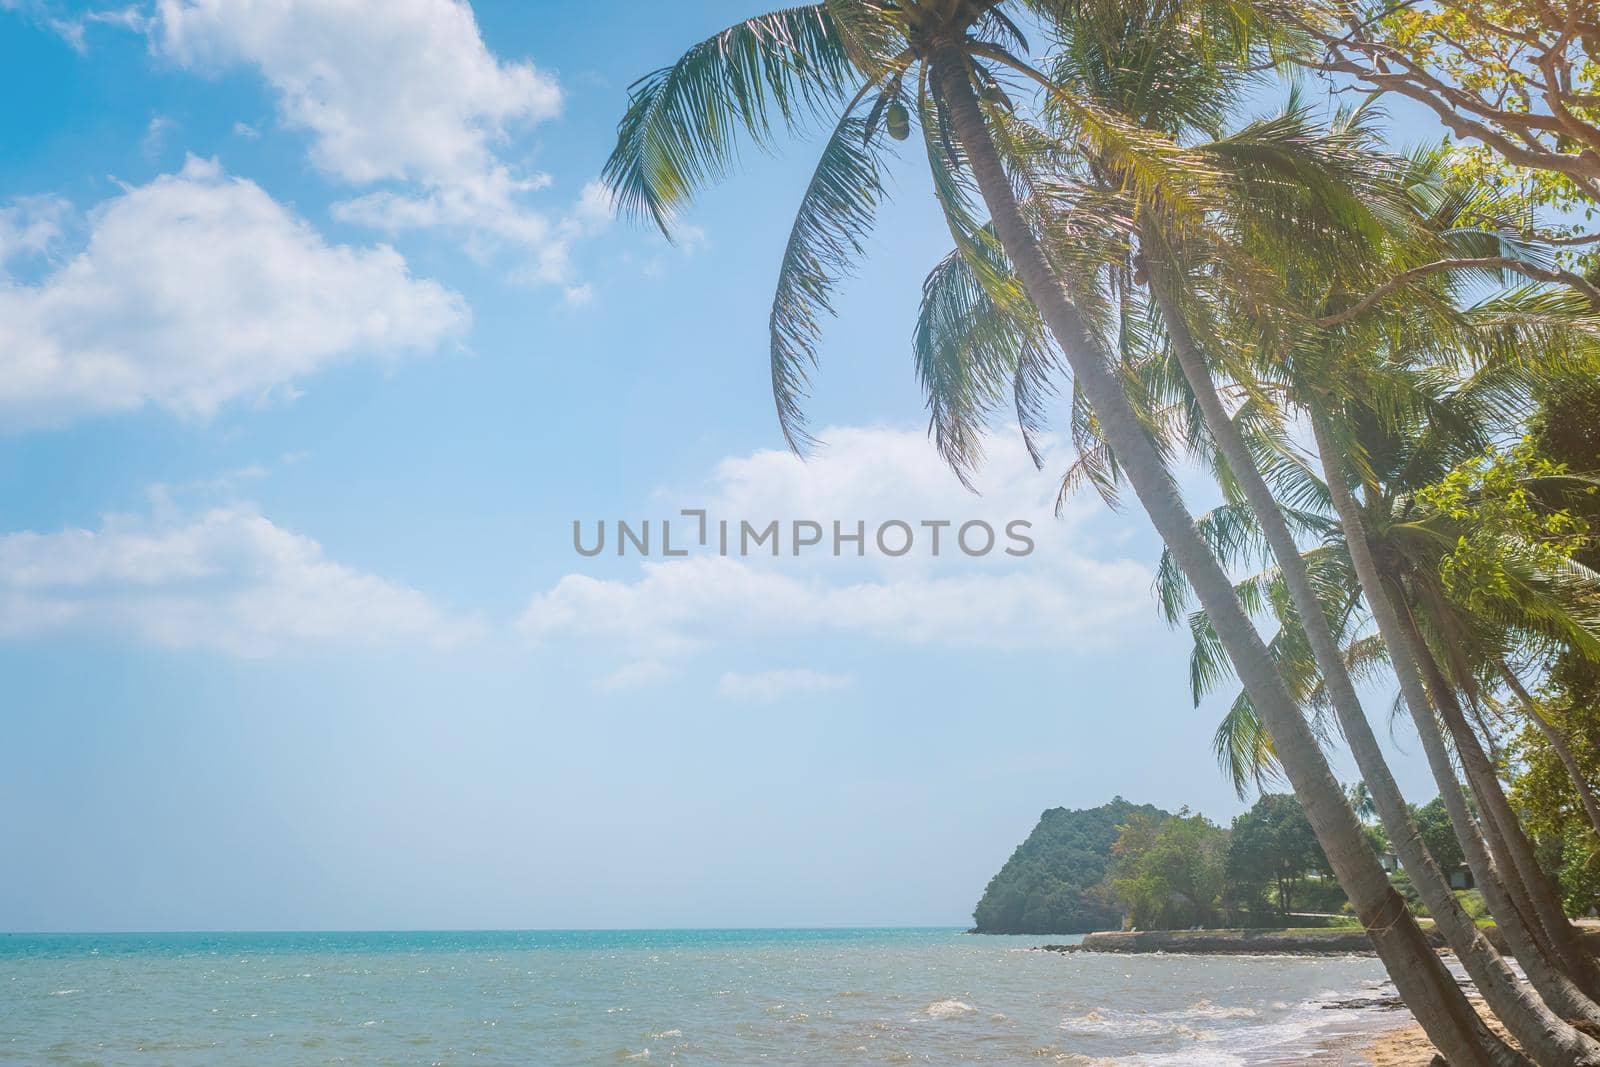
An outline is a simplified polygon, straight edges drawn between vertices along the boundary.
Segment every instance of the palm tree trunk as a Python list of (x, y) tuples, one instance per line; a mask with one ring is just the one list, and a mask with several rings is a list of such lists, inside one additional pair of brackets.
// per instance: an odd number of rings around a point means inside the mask
[(1583, 946), (1564, 911), (1548, 877), (1538, 865), (1530, 841), (1505, 796), (1495, 770), (1463, 712), (1455, 689), (1448, 681), (1417, 633), (1414, 639), (1423, 650), (1425, 682), (1430, 686), (1484, 816), (1486, 836), (1500, 868), (1517, 876), (1529, 912), (1537, 919), (1557, 958), (1574, 981), (1592, 997), (1600, 990), (1600, 977), (1593, 958)]
[(1600, 835), (1600, 802), (1574, 754), (1563, 736), (1540, 712), (1537, 705), (1508, 664), (1502, 660), (1497, 663), (1499, 672), (1527, 715), (1555, 752), (1574, 785), (1592, 829)]
[(1143, 246), (1150, 268), (1149, 285), (1166, 326), (1178, 362), (1195, 395), (1208, 428), (1262, 528), (1275, 557), (1327, 689), (1349, 749), (1369, 789), (1384, 829), (1431, 915), (1489, 1005), (1528, 1054), (1538, 1063), (1566, 1064), (1579, 1062), (1582, 1055), (1600, 1059), (1600, 1046), (1565, 1023), (1529, 992), (1460, 904), (1426, 847), (1373, 733), (1314, 588), (1299, 547), (1246, 444), (1222, 402), (1203, 355), (1195, 341), (1173, 283), (1174, 265), (1152, 254), (1152, 241)]
[[(1430, 762), (1463, 849), (1464, 856), (1507, 939), (1531, 937), (1541, 959), (1571, 974), (1541, 922), (1520, 873), (1506, 849), (1497, 824), (1493, 823), (1476, 787), (1472, 792), (1479, 805), (1479, 815), (1470, 812), (1436, 719), (1430, 714), (1426, 721), (1425, 748), (1431, 745)], [(1402, 685), (1423, 690), (1420, 698), (1431, 708), (1441, 708), (1453, 694), (1444, 684), (1415, 620), (1394, 606), (1394, 598), (1388, 598), (1387, 608), (1394, 612), (1406, 656), (1396, 669), (1407, 679)], [(1513, 949), (1520, 960), (1527, 953), (1514, 942)], [(1439, 763), (1434, 764), (1432, 752), (1440, 753)]]
[(1277, 753), (1334, 870), (1403, 997), (1431, 1039), (1456, 1067), (1528, 1062), (1490, 1034), (1425, 939), (1369, 847), (1309, 727), (1292, 702), (1265, 647), (1239, 602), (1224, 571), (1199, 537), (1181, 497), (1108, 366), (1098, 356), (1101, 347), (1070, 301), (1021, 213), (1016, 194), (989, 133), (969, 79), (968, 62), (958, 39), (934, 41), (929, 61), (956, 139), (968, 160), (1002, 246), (1071, 367), (1143, 506), (1208, 613), (1273, 740)]
[(1510, 948), (1545, 1002), (1564, 1018), (1600, 1023), (1599, 1009), (1550, 956), (1506, 890), (1484, 848), (1475, 819), (1469, 811), (1420, 674), (1418, 654), (1412, 633), (1390, 597), (1369, 544), (1361, 512), (1352, 494), (1324, 415), (1313, 411), (1312, 426), (1327, 485), (1344, 530), (1352, 562), (1378, 629), (1391, 653), (1391, 659), (1427, 759), (1468, 864)]

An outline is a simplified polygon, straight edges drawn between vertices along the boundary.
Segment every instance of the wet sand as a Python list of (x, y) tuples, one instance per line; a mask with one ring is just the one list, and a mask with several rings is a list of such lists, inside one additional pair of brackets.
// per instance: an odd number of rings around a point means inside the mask
[[(1335, 1042), (1327, 1049), (1339, 1064), (1360, 1064), (1375, 1067), (1428, 1067), (1438, 1053), (1419, 1025), (1411, 1020), (1404, 1025), (1375, 1038), (1368, 1035)], [(1485, 1016), (1485, 1022), (1494, 1030), (1504, 1036), (1505, 1030), (1498, 1020)], [(1474, 997), (1474, 1004), (1483, 1016), (1483, 1006)]]

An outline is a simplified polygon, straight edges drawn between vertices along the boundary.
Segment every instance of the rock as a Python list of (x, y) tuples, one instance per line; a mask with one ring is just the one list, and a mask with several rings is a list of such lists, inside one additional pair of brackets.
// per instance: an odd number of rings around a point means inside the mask
[(1405, 1007), (1399, 996), (1386, 996), (1354, 998), (1326, 1002), (1320, 1005), (1324, 1010), (1399, 1010)]

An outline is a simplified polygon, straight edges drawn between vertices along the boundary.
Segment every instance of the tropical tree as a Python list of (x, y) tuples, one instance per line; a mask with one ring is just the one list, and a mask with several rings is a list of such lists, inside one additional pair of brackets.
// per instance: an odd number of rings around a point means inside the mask
[[(1138, 236), (1151, 294), (1176, 361), (1233, 483), (1254, 514), (1274, 558), (1327, 697), (1398, 853), (1438, 922), (1491, 1003), (1527, 1047), (1553, 1062), (1600, 1056), (1600, 1047), (1530, 998), (1451, 893), (1443, 875), (1422, 844), (1360, 704), (1308, 568), (1303, 565), (1296, 539), (1243, 433), (1212, 380), (1211, 367), (1219, 363), (1232, 380), (1247, 388), (1256, 377), (1224, 357), (1227, 350), (1193, 297), (1211, 294), (1217, 303), (1243, 303), (1259, 320), (1263, 303), (1260, 293), (1237, 282), (1260, 277), (1226, 242), (1195, 240), (1206, 231), (1191, 227), (1187, 234), (1171, 224), (1173, 213), (1155, 202), (1140, 205)], [(1256, 209), (1234, 223), (1247, 236), (1263, 226), (1298, 256), (1282, 265), (1284, 271), (1302, 267), (1308, 257), (1302, 236), (1306, 219), (1315, 225), (1314, 253), (1321, 253), (1322, 272), (1335, 287), (1364, 272), (1368, 265), (1355, 256), (1352, 270), (1340, 271), (1340, 244), (1327, 238), (1343, 229), (1382, 233), (1378, 210), (1357, 195), (1363, 191), (1382, 197), (1385, 190), (1351, 181), (1361, 158), (1352, 137), (1316, 157), (1318, 181), (1278, 181), (1299, 197), (1264, 198), (1258, 186), (1242, 203)], [(1552, 978), (1554, 1008), (1566, 1015), (1600, 1018), (1600, 1010)], [(1426, 231), (1403, 233), (1406, 247), (1417, 244)], [(1366, 163), (1382, 172), (1382, 162), (1368, 153)]]
[[(1068, 96), (1075, 102), (1054, 119), (1083, 160), (1076, 172), (1076, 197), (1135, 220), (1120, 281), (1122, 361), (1129, 365), (1128, 338), (1140, 344), (1150, 332), (1163, 332), (1189, 393), (1172, 407), (1199, 409), (1191, 424), (1214, 440), (1219, 481), (1255, 516), (1281, 571), (1281, 584), (1302, 624), (1283, 633), (1300, 639), (1349, 743), (1395, 846), (1453, 946), (1515, 1034), (1554, 1063), (1600, 1054), (1600, 1048), (1531, 999), (1451, 892), (1447, 880), (1426, 851), (1359, 703), (1312, 575), (1301, 559), (1297, 541), (1246, 433), (1267, 431), (1267, 457), (1276, 460), (1271, 424), (1252, 426), (1269, 410), (1255, 368), (1230, 360), (1202, 301), (1244, 306), (1254, 319), (1277, 297), (1273, 267), (1299, 271), (1312, 256), (1326, 265), (1349, 263), (1331, 282), (1352, 282), (1372, 272), (1372, 263), (1341, 254), (1336, 235), (1353, 227), (1358, 248), (1397, 213), (1396, 191), (1360, 177), (1385, 174), (1390, 164), (1362, 148), (1360, 128), (1350, 126), (1318, 141), (1300, 108), (1226, 138), (1186, 147), (1205, 183), (1185, 182), (1168, 171), (1158, 183), (1145, 176), (1146, 154), (1107, 152), (1077, 116), (1086, 100), (1100, 105), (1095, 114), (1174, 136), (1215, 124), (1230, 87), (1228, 75), (1184, 77), (1193, 69), (1173, 28), (1159, 18), (1135, 21), (1120, 4), (1107, 20), (1097, 5), (1080, 5), (1052, 71), (1052, 101)], [(961, 265), (958, 249), (929, 276), (918, 335), (922, 366), (988, 368), (1005, 364), (1005, 354), (1032, 349), (1041, 330), (989, 302)], [(937, 440), (962, 443), (974, 438), (968, 424), (983, 414), (967, 376), (927, 375)], [(1091, 416), (1078, 420), (1092, 441), (1075, 470), (1106, 492), (1122, 472), (1116, 452)], [(1262, 230), (1296, 239), (1299, 263), (1271, 263), (1241, 253), (1239, 239)], [(1145, 283), (1152, 294), (1149, 331), (1130, 327), (1127, 308), (1140, 302), (1129, 290)], [(1210, 373), (1215, 362), (1246, 397), (1238, 413), (1228, 411)], [(1578, 991), (1560, 990), (1556, 1005), (1567, 1016), (1593, 1011)], [(1142, 405), (1147, 425), (1169, 420), (1159, 403)], [(1271, 732), (1258, 728), (1249, 735), (1258, 752), (1267, 748)], [(1188, 91), (1177, 99), (1145, 87), (1175, 84)], [(1075, 294), (1090, 290), (1095, 278), (1068, 277)], [(1261, 726), (1252, 703), (1235, 705), (1236, 713)], [(1143, 367), (1160, 375), (1165, 361), (1142, 359)], [(1295, 464), (1278, 463), (1278, 473), (1296, 477)], [(1210, 636), (1220, 653), (1227, 644), (1212, 630)], [(1273, 315), (1278, 331), (1295, 324)]]
[(1227, 859), (1229, 855), (1229, 832), (1186, 809), (1163, 819), (1137, 813), (1122, 829), (1112, 851), (1117, 860), (1109, 878), (1112, 896), (1125, 910), (1131, 926), (1141, 929), (1183, 929), (1214, 924), (1221, 912), (1227, 889)]
[[(1348, 403), (1336, 416), (1325, 408), (1312, 414), (1313, 427), (1334, 505), (1344, 526), (1346, 544), (1365, 599), (1388, 648), (1406, 702), (1467, 859), (1505, 933), (1543, 994), (1571, 1018), (1596, 1014), (1590, 994), (1595, 986), (1594, 964), (1579, 944), (1535, 863), (1525, 837), (1500, 789), (1490, 760), (1467, 721), (1456, 690), (1428, 641), (1426, 616), (1442, 635), (1458, 629), (1455, 616), (1429, 586), (1436, 567), (1405, 567), (1405, 555), (1395, 547), (1414, 532), (1427, 539), (1426, 525), (1407, 520), (1408, 496), (1389, 493), (1372, 476), (1373, 442), (1350, 432), (1354, 425), (1371, 416), (1350, 412)], [(1473, 819), (1437, 721), (1443, 721), (1484, 817)], [(1356, 500), (1347, 470), (1354, 456), (1368, 465), (1361, 503)], [(1577, 986), (1534, 965), (1543, 958), (1550, 958)], [(1385, 434), (1386, 442), (1400, 444), (1403, 438)], [(1335, 437), (1334, 417), (1344, 432)]]
[[(1340, 458), (1356, 456), (1369, 481), (1364, 490), (1368, 511), (1355, 510), (1365, 532), (1359, 549), (1383, 561), (1378, 570), (1399, 582), (1401, 573), (1439, 580), (1449, 548), (1477, 526), (1470, 517), (1418, 513), (1416, 492), (1383, 487), (1415, 477), (1426, 483), (1448, 472), (1450, 456), (1469, 455), (1484, 439), (1461, 430), (1481, 423), (1484, 400), (1504, 392), (1493, 366), (1449, 396), (1436, 396), (1411, 406), (1434, 416), (1389, 432), (1372, 412), (1351, 414), (1350, 423), (1362, 432), (1341, 447)], [(1564, 919), (1540, 912), (1521, 874), (1527, 864), (1517, 864), (1504, 835), (1487, 817), (1480, 822), (1494, 846), (1487, 853), (1469, 801), (1456, 780), (1447, 745), (1432, 715), (1434, 702), (1451, 712), (1452, 736), (1463, 753), (1476, 748), (1480, 764), (1486, 760), (1466, 725), (1449, 687), (1439, 688), (1441, 676), (1431, 650), (1423, 648), (1414, 627), (1402, 622), (1396, 671), (1422, 689), (1424, 715), (1412, 715), (1473, 871), (1540, 993), (1566, 1017), (1581, 1018), (1593, 1011), (1591, 1000), (1556, 967), (1582, 976), (1583, 959), (1559, 953), (1553, 938), (1567, 929)], [(1358, 599), (1330, 588), (1330, 579), (1354, 582), (1346, 529), (1331, 543), (1307, 555), (1318, 557), (1327, 600), (1353, 610)], [(1530, 598), (1497, 606), (1502, 620), (1512, 606), (1522, 610), (1523, 628), (1545, 628), (1564, 613), (1559, 601), (1539, 592), (1539, 581), (1522, 581), (1519, 588)], [(1414, 581), (1384, 593), (1409, 609), (1395, 614), (1409, 621), (1444, 603), (1443, 595), (1431, 595), (1426, 606), (1414, 595)], [(1198, 626), (1196, 679), (1215, 680), (1217, 664), (1203, 625)], [(1471, 614), (1463, 611), (1446, 624), (1457, 650), (1473, 645)], [(1382, 642), (1353, 641), (1347, 654), (1357, 663), (1383, 657), (1390, 651)], [(1257, 757), (1249, 736), (1219, 745), (1219, 752), (1231, 760)], [(1360, 380), (1355, 374), (1354, 394), (1369, 397), (1381, 394), (1383, 383)], [(1276, 574), (1247, 580), (1244, 589), (1257, 591), (1278, 581)], [(1251, 593), (1258, 604), (1280, 604), (1277, 596)], [(1232, 714), (1224, 732), (1237, 732), (1242, 721)], [(1348, 617), (1339, 619), (1339, 631), (1347, 634), (1355, 628)], [(1293, 651), (1303, 642), (1275, 640), (1274, 644)], [(1284, 618), (1285, 629), (1292, 632), (1295, 619)], [(1240, 544), (1237, 529), (1225, 541)], [(1425, 674), (1437, 675), (1431, 684), (1422, 680)], [(1484, 797), (1484, 808), (1495, 802), (1495, 797)], [(1384, 367), (1397, 365), (1392, 353)], [(1440, 906), (1430, 898), (1430, 911)]]
[(1539, 198), (1567, 207), (1577, 200), (1600, 201), (1600, 14), (1589, 0), (1462, 0), (1426, 5), (1363, 2), (1359, 0), (1265, 1), (1266, 8), (1304, 30), (1318, 45), (1298, 56), (1306, 67), (1410, 98), (1433, 111), (1443, 125), (1464, 142), (1475, 142), (1505, 164), (1538, 174), (1544, 186)]
[(1464, 855), (1442, 798), (1437, 797), (1417, 810), (1416, 820), (1426, 843), (1440, 864), (1447, 869), (1458, 867), (1464, 862)]
[[(1065, 265), (1095, 228), (1052, 200), (1048, 166), (1055, 141), (1019, 114), (1001, 82), (1022, 77), (1043, 88), (1053, 106), (1069, 109), (1109, 153), (1143, 156), (1142, 174), (1172, 173), (1194, 166), (1164, 138), (1150, 136), (1074, 99), (1016, 53), (1028, 51), (1005, 5), (991, 0), (909, 0), (903, 3), (833, 0), (750, 19), (708, 40), (636, 85), (605, 175), (621, 210), (652, 217), (664, 229), (700, 186), (732, 169), (740, 132), (760, 144), (772, 144), (774, 119), (789, 127), (829, 109), (837, 122), (800, 208), (780, 273), (772, 318), (774, 383), (780, 415), (792, 443), (805, 443), (799, 407), (807, 372), (814, 363), (819, 320), (883, 193), (880, 134), (909, 135), (911, 112), (916, 114), (940, 206), (966, 263), (992, 302), (1042, 322), (1140, 502), (1213, 622), (1344, 889), (1402, 995), (1439, 1049), (1458, 1064), (1514, 1063), (1522, 1058), (1488, 1032), (1429, 947), (1371, 852), (1311, 730), (1302, 718), (1222, 567), (1200, 537), (1157, 447), (1122, 388), (1107, 337), (1108, 309), (1095, 291), (1071, 288)], [(1238, 11), (1226, 4), (1187, 4), (1197, 45), (1239, 36)], [(1025, 398), (1052, 369), (1035, 347), (1015, 372)], [(1031, 7), (1048, 20), (1071, 14), (1073, 5), (1037, 0)], [(976, 218), (971, 190), (988, 211), (987, 225)]]
[[(1541, 858), (1556, 872), (1564, 905), (1569, 914), (1586, 914), (1600, 906), (1600, 844), (1575, 795), (1569, 770), (1552, 750), (1542, 733), (1530, 724), (1511, 736), (1506, 747), (1511, 783), (1510, 798), (1538, 846)], [(1591, 739), (1600, 738), (1600, 723), (1591, 707), (1582, 709), (1585, 719), (1568, 720), (1563, 711), (1553, 712), (1553, 721), (1583, 738), (1575, 753), (1584, 775), (1600, 778), (1600, 753)]]
[[(1140, 261), (1161, 312), (1161, 323), (1226, 466), (1222, 472), (1225, 492), (1232, 483), (1248, 501), (1281, 569), (1275, 587), (1285, 591), (1301, 621), (1279, 635), (1309, 648), (1311, 680), (1332, 705), (1365, 777), (1376, 784), (1380, 808), (1395, 844), (1431, 906), (1440, 912), (1440, 925), (1503, 1014), (1511, 1014), (1513, 1029), (1548, 1030), (1549, 1015), (1528, 1004), (1503, 962), (1496, 959), (1470, 918), (1456, 903), (1443, 878), (1418, 841), (1415, 828), (1408, 826), (1410, 814), (1389, 776), (1323, 615), (1327, 607), (1338, 608), (1342, 598), (1320, 598), (1309, 569), (1302, 564), (1283, 509), (1257, 468), (1241, 426), (1252, 398), (1249, 378), (1239, 375), (1237, 360), (1220, 368), (1245, 388), (1247, 399), (1238, 416), (1230, 416), (1207, 375), (1195, 321), (1207, 326), (1204, 307), (1188, 310), (1181, 303), (1199, 292), (1225, 305), (1231, 294), (1217, 291), (1214, 279), (1225, 278), (1231, 287), (1237, 277), (1251, 278), (1250, 263), (1240, 270), (1238, 256), (1216, 256), (1217, 245), (1201, 248), (1201, 268), (1186, 279), (1176, 270), (1178, 285), (1165, 278), (1166, 268), (1179, 268), (1183, 251), (1193, 250), (1198, 242), (1158, 232), (1148, 223), (1164, 216), (1159, 203), (1141, 205), (1137, 217), (1147, 221), (1141, 232)], [(1321, 222), (1339, 206), (1341, 186), (1327, 179), (1300, 205), (1300, 211), (1280, 212), (1280, 220), (1315, 219)], [(1502, 257), (1508, 251), (1526, 255), (1503, 237), (1456, 223), (1448, 231), (1452, 244), (1469, 246), (1493, 241), (1500, 256), (1450, 260), (1459, 267)], [(1592, 1015), (1596, 1009), (1578, 991), (1556, 988), (1553, 999), (1564, 1015)], [(1379, 301), (1368, 296), (1344, 312), (1334, 312), (1316, 320), (1316, 325), (1328, 329), (1370, 311)], [(1228, 731), (1230, 739), (1244, 737), (1254, 751), (1240, 754), (1253, 763), (1265, 751), (1267, 735), (1260, 729)], [(1406, 234), (1405, 248), (1429, 255), (1429, 262), (1438, 262), (1439, 241), (1415, 240), (1429, 230)], [(1374, 221), (1374, 212), (1344, 195), (1344, 216)], [(1237, 703), (1229, 718), (1260, 727), (1248, 703)], [(1323, 283), (1337, 289), (1366, 271), (1335, 273)], [(1471, 199), (1447, 198), (1440, 206), (1451, 205), (1452, 213), (1476, 206)], [(1299, 265), (1285, 264), (1285, 270), (1302, 269), (1307, 257), (1299, 256)], [(1268, 229), (1287, 230), (1292, 236), (1296, 227), (1279, 224)], [(1416, 273), (1413, 280), (1428, 277), (1433, 270)], [(1568, 961), (1581, 974), (1583, 961)], [(1575, 1034), (1566, 1035), (1573, 1043), (1585, 1043)], [(1251, 317), (1260, 318), (1257, 307), (1250, 307)], [(1213, 343), (1212, 350), (1225, 351), (1225, 345)], [(1295, 517), (1302, 528), (1307, 524), (1303, 515)], [(1337, 173), (1337, 168), (1324, 166), (1324, 173)], [(1395, 277), (1406, 280), (1409, 267)], [(1338, 260), (1321, 256), (1324, 264)], [(1282, 201), (1282, 193), (1268, 202)]]
[(1295, 893), (1307, 874), (1324, 869), (1326, 862), (1302, 808), (1293, 796), (1285, 794), (1263, 794), (1248, 811), (1233, 820), (1227, 855), (1228, 877), (1240, 886), (1272, 888), (1280, 915), (1287, 916), (1293, 909)]
[[(1449, 731), (1461, 750), (1479, 747), (1468, 728), (1432, 649), (1423, 646), (1414, 627), (1408, 627), (1402, 639), (1408, 641), (1413, 674), (1434, 676), (1427, 716), (1416, 720), (1445, 799), (1423, 810), (1433, 816), (1447, 803), (1455, 820), (1446, 837), (1439, 836), (1437, 820), (1421, 819), (1424, 840), (1433, 856), (1447, 867), (1455, 865), (1464, 847), (1474, 872), (1540, 992), (1572, 1018), (1582, 1017), (1590, 1002), (1571, 983), (1544, 963), (1546, 956), (1565, 966), (1544, 926), (1522, 873), (1528, 864), (1518, 864), (1502, 833), (1489, 838), (1494, 844), (1487, 852), (1478, 826), (1494, 834), (1487, 819), (1477, 819), (1470, 797), (1460, 791), (1443, 737), (1432, 717), (1434, 703), (1452, 709), (1457, 728)], [(1449, 528), (1434, 517), (1412, 513), (1392, 522), (1393, 500), (1369, 489), (1368, 500), (1384, 500), (1379, 520), (1369, 521), (1367, 530), (1382, 529), (1378, 552), (1389, 574), (1400, 560), (1418, 575), (1440, 574), (1443, 550), (1460, 539), (1462, 527)], [(1219, 752), (1239, 783), (1270, 777), (1270, 769), (1258, 765), (1271, 757), (1270, 748), (1261, 744), (1243, 701), (1237, 703), (1219, 731)], [(1275, 607), (1285, 627), (1272, 645), (1289, 660), (1283, 665), (1290, 677), (1307, 675), (1303, 641), (1292, 639), (1295, 619), (1284, 611), (1282, 595), (1261, 592), (1279, 581), (1275, 572), (1247, 579), (1241, 586), (1250, 601)], [(1349, 564), (1327, 565), (1349, 557), (1341, 535), (1333, 544), (1316, 547), (1306, 554), (1319, 562), (1318, 571), (1330, 602), (1344, 601), (1350, 613), (1339, 619), (1338, 632), (1346, 635), (1360, 628), (1351, 616), (1356, 600), (1332, 589), (1333, 579), (1353, 581)], [(1196, 625), (1196, 665), (1191, 673), (1203, 687), (1214, 683), (1220, 673), (1203, 618)], [(1365, 667), (1388, 656), (1384, 644), (1364, 638), (1349, 641), (1346, 654), (1354, 666)], [(1461, 617), (1453, 612), (1447, 625), (1458, 653), (1485, 639), (1462, 624)], [(1560, 612), (1555, 602), (1535, 595), (1526, 607), (1535, 624), (1545, 622)], [(1392, 595), (1408, 606), (1407, 620), (1424, 615), (1407, 583), (1402, 583)], [(1312, 684), (1299, 687), (1308, 701), (1325, 697)], [(1371, 464), (1387, 470), (1370, 452), (1364, 454)], [(1527, 583), (1523, 591), (1538, 594), (1537, 583)], [(1420, 432), (1395, 438), (1427, 437)], [(1557, 934), (1566, 923), (1558, 918)], [(1488, 785), (1498, 794), (1497, 782)], [(1485, 807), (1495, 798), (1484, 797)]]

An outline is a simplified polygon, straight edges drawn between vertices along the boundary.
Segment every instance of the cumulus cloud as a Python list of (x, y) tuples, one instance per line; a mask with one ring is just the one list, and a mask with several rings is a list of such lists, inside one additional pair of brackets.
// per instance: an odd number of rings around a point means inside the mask
[(647, 687), (671, 679), (676, 672), (665, 664), (655, 660), (642, 660), (625, 664), (599, 680), (594, 687), (604, 692), (623, 692)]
[(230, 505), (191, 516), (111, 516), (96, 529), (71, 528), (51, 533), (23, 532), (0, 535), (0, 634), (15, 637), (65, 629), (122, 634), (165, 647), (213, 649), (244, 656), (262, 656), (293, 649), (327, 645), (451, 644), (475, 635), (477, 625), (444, 615), (420, 592), (329, 560), (317, 542), (276, 525), (249, 505)]
[(568, 245), (595, 225), (587, 189), (566, 213), (553, 215), (529, 207), (528, 196), (552, 183), (549, 175), (520, 167), (504, 158), (512, 132), (557, 115), (563, 98), (556, 79), (527, 61), (501, 61), (486, 47), (469, 3), (451, 0), (160, 0), (149, 34), (155, 50), (182, 67), (213, 72), (244, 65), (258, 70), (275, 92), (283, 124), (310, 134), (312, 163), (335, 179), (353, 186), (383, 186), (335, 205), (336, 218), (393, 232), (423, 227), (463, 232), (476, 245), (511, 241), (529, 254), (530, 266), (522, 273), (541, 281), (569, 284)]
[[(1062, 521), (1052, 517), (1055, 477), (1035, 470), (1019, 443), (992, 440), (982, 497), (962, 490), (919, 431), (838, 427), (824, 432), (828, 447), (808, 462), (770, 449), (724, 459), (700, 489), (655, 494), (679, 507), (706, 507), (709, 520), (792, 521), (864, 521), (870, 531), (883, 520), (948, 520), (943, 552), (936, 558), (922, 550), (893, 559), (878, 552), (869, 535), (864, 558), (835, 558), (826, 548), (797, 558), (786, 547), (779, 556), (724, 557), (703, 548), (686, 558), (641, 560), (633, 577), (603, 577), (574, 570), (534, 597), (518, 622), (523, 633), (537, 643), (582, 640), (617, 649), (620, 657), (678, 661), (704, 648), (752, 637), (841, 634), (894, 643), (959, 647), (1103, 647), (1150, 610), (1151, 569), (1096, 540), (1089, 520), (1096, 506), (1075, 503)], [(950, 548), (955, 529), (973, 519), (999, 530), (1014, 519), (1031, 522), (1035, 551), (1020, 559), (998, 551), (975, 559)], [(695, 521), (676, 519), (672, 539), (678, 548), (694, 542)]]
[(142, 4), (133, 4), (120, 8), (81, 12), (65, 6), (58, 0), (0, 0), (0, 11), (11, 12), (60, 36), (78, 54), (88, 54), (87, 30), (91, 25), (102, 24), (143, 32), (150, 19)]
[(172, 134), (177, 128), (177, 123), (170, 116), (157, 115), (152, 117), (141, 140), (141, 152), (147, 160), (154, 161), (160, 158)]
[(388, 179), (452, 180), (479, 175), (494, 164), (491, 144), (502, 139), (508, 122), (546, 119), (558, 113), (562, 96), (555, 80), (527, 63), (501, 63), (485, 47), (470, 6), (449, 0), (160, 0), (153, 34), (160, 51), (183, 65), (218, 70), (239, 64), (255, 65), (278, 94), (285, 121), (313, 134), (313, 161), (331, 174), (356, 184)]
[[(127, 190), (89, 214), (87, 246), (32, 284), (0, 284), (0, 427), (13, 429), (67, 422), (77, 417), (156, 406), (190, 417), (209, 417), (223, 404), (239, 398), (264, 398), (334, 362), (433, 350), (465, 329), (470, 315), (461, 296), (432, 281), (416, 279), (393, 248), (332, 245), (251, 181), (226, 176), (215, 162), (190, 158), (181, 171)], [(21, 230), (0, 216), (0, 241), (28, 249), (49, 242), (60, 220), (36, 221)]]
[(1149, 609), (1150, 570), (1136, 562), (1070, 559), (1040, 566), (1036, 571), (888, 578), (835, 585), (816, 574), (800, 577), (746, 560), (699, 557), (681, 560), (643, 563), (641, 577), (633, 580), (601, 579), (570, 573), (532, 601), (519, 622), (523, 632), (537, 641), (576, 636), (620, 642), (618, 648), (681, 653), (717, 640), (759, 633), (806, 632), (850, 633), (902, 643), (1006, 648), (1105, 640), (1110, 629)]
[(4, 280), (10, 262), (46, 253), (62, 239), (65, 224), (71, 215), (71, 204), (63, 198), (52, 196), (18, 197), (5, 206), (0, 206), (0, 281)]
[(769, 702), (791, 695), (833, 692), (847, 688), (853, 683), (849, 676), (825, 673), (805, 668), (788, 668), (745, 674), (731, 672), (723, 674), (718, 683), (718, 694), (729, 699)]

